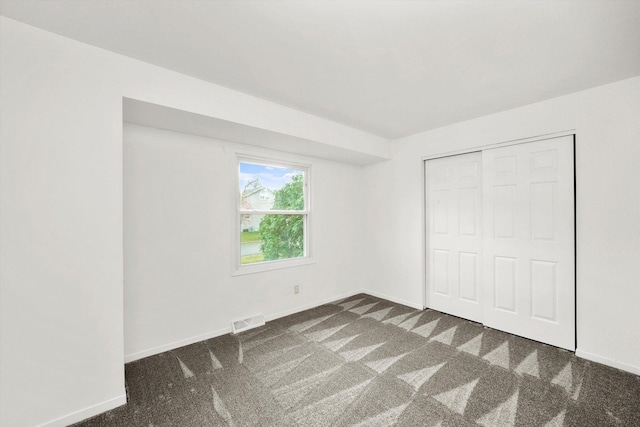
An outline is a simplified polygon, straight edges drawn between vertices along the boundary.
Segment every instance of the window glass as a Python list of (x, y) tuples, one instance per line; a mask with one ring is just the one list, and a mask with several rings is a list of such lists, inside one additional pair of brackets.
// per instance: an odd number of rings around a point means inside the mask
[[(256, 210), (260, 211), (279, 210), (304, 210), (304, 170), (277, 166), (266, 165), (244, 162), (240, 162), (239, 188), (241, 196), (240, 201), (242, 210)], [(278, 192), (279, 197), (275, 198)]]
[(240, 161), (239, 166), (239, 181), (240, 265), (259, 263), (297, 258), (306, 256), (306, 241), (308, 213), (306, 209), (306, 169)]

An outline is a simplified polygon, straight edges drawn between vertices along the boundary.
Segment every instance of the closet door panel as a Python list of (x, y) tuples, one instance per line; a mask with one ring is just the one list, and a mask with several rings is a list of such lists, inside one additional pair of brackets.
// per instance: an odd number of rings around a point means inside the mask
[(427, 223), (427, 278), (429, 293), (429, 307), (444, 312), (476, 321), (482, 321), (480, 270), (482, 265), (480, 251), (482, 245), (481, 236), (482, 217), (481, 160), (481, 153), (459, 155), (426, 161)]
[(483, 151), (482, 163), (484, 235), (483, 252), (483, 322), (491, 327), (571, 350), (575, 350), (575, 277), (573, 136), (563, 137), (487, 150)]

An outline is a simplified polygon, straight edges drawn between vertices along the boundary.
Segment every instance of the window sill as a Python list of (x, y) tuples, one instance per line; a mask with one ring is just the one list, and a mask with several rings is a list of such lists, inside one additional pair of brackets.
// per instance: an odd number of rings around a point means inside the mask
[(258, 273), (280, 269), (291, 268), (308, 265), (315, 264), (315, 260), (310, 257), (304, 257), (300, 258), (277, 261), (270, 261), (252, 264), (243, 265), (235, 268), (231, 276), (237, 276), (249, 274)]

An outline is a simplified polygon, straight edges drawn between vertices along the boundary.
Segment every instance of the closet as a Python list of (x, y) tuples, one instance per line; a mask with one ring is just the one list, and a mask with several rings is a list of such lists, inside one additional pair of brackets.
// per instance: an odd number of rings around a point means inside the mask
[(575, 351), (575, 285), (574, 142), (573, 135), (484, 149), (480, 151), (425, 160), (426, 215), (426, 282), (429, 308), (482, 323), (493, 328)]

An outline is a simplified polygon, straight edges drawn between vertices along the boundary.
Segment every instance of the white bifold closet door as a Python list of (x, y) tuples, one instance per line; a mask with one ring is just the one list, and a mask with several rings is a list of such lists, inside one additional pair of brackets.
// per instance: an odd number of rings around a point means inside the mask
[(482, 322), (491, 327), (571, 350), (575, 350), (575, 281), (573, 135), (483, 151), (483, 277), (485, 302)]
[(427, 222), (427, 276), (429, 307), (444, 312), (483, 323), (494, 328), (570, 350), (575, 350), (575, 279), (573, 135), (552, 139), (488, 149), (479, 152), (434, 159), (426, 162)]
[(482, 310), (481, 299), (482, 295), (480, 274), (481, 260), (480, 253), (482, 245), (481, 232), (481, 192), (481, 166), (482, 158), (479, 152), (428, 160), (427, 174), (428, 250), (428, 267), (430, 288), (429, 301), (431, 308), (475, 321), (482, 322)]

